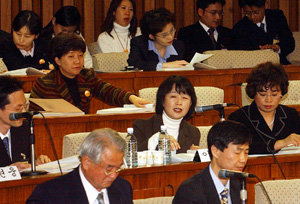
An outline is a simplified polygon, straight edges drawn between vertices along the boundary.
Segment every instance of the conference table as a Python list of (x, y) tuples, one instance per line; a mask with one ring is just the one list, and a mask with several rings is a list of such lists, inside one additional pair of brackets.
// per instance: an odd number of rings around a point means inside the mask
[[(224, 90), (224, 102), (229, 103), (235, 103), (242, 106), (241, 97), (241, 90), (240, 85), (245, 82), (248, 75), (251, 72), (252, 68), (236, 68), (234, 69), (201, 70), (187, 71), (163, 71), (133, 72), (123, 72), (101, 73), (97, 73), (97, 76), (105, 81), (110, 83), (116, 86), (126, 90), (131, 91), (137, 94), (139, 90), (143, 88), (154, 87), (158, 87), (168, 76), (173, 75), (179, 75), (187, 77), (191, 81), (194, 86), (212, 86), (220, 88)], [(300, 80), (300, 67), (293, 65), (288, 65), (284, 67), (290, 80)], [(24, 82), (24, 88), (25, 92), (30, 92), (33, 84), (39, 76), (15, 76)], [(101, 102), (100, 100), (93, 98), (91, 102), (90, 109), (89, 113), (96, 113), (97, 110), (105, 108), (109, 108), (110, 106)]]
[[(180, 184), (186, 179), (197, 173), (208, 165), (208, 162), (200, 163), (188, 162), (186, 163), (173, 164), (162, 166), (156, 166), (132, 168), (121, 171), (120, 176), (126, 179), (131, 183), (133, 190), (133, 198), (137, 199), (162, 196), (173, 196), (176, 192)], [(0, 203), (13, 203), (15, 204), (24, 203), (34, 189), (36, 185), (59, 176), (59, 174), (49, 174), (47, 175), (30, 177), (26, 177), (20, 180), (3, 182), (0, 182)], [(259, 157), (249, 158), (247, 165), (244, 171), (255, 174), (262, 180), (266, 180), (283, 179), (278, 167), (272, 156), (265, 156), (263, 157)], [(279, 162), (287, 179), (291, 179), (300, 178), (300, 154), (296, 154), (292, 155), (286, 155), (276, 156)], [(250, 204), (254, 204), (255, 195), (254, 192), (254, 186), (257, 182), (257, 180), (247, 178), (248, 202)]]

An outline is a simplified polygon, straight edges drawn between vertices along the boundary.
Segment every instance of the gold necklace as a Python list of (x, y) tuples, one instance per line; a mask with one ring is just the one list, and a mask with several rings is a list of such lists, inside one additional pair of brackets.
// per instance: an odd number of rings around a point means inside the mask
[(113, 29), (117, 37), (119, 42), (123, 49), (123, 52), (128, 52), (127, 45), (128, 47), (128, 36), (126, 41), (126, 45), (125, 49), (117, 33), (113, 27)]

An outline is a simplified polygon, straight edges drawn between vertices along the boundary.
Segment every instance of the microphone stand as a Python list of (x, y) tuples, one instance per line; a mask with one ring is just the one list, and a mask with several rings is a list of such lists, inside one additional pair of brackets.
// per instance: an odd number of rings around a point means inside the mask
[(219, 112), (220, 120), (221, 121), (225, 121), (225, 116), (224, 107), (222, 108), (215, 109)]
[(31, 171), (25, 171), (21, 172), (21, 175), (24, 176), (30, 176), (43, 175), (48, 173), (45, 171), (36, 171), (35, 158), (35, 137), (33, 129), (34, 124), (33, 121), (33, 116), (32, 116), (28, 118), (28, 119), (30, 123), (30, 138), (31, 162)]
[(241, 181), (242, 179), (242, 187), (240, 191), (240, 198), (242, 202), (240, 203), (245, 204), (246, 204), (247, 198), (246, 182), (246, 178), (242, 178)]

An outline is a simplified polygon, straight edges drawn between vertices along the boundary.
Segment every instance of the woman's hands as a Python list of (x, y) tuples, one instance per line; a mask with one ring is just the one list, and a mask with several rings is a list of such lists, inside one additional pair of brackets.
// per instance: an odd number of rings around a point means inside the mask
[(145, 108), (144, 107), (146, 106), (143, 106), (147, 104), (151, 104), (151, 102), (149, 100), (135, 96), (136, 95), (131, 95), (129, 98), (130, 102), (136, 106), (137, 107)]
[(179, 67), (183, 67), (188, 64), (190, 64), (184, 60), (175, 60), (177, 61), (167, 62), (162, 64), (162, 68), (170, 68)]
[(295, 133), (293, 133), (291, 134), (287, 137), (284, 139), (276, 141), (276, 143), (274, 145), (274, 150), (278, 150), (283, 148), (284, 147), (291, 145), (291, 144), (296, 146), (300, 146), (300, 135)]

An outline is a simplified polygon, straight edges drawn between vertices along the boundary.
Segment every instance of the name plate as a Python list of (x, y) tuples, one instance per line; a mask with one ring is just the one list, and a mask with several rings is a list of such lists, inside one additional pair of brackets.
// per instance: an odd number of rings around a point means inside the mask
[(201, 163), (202, 162), (209, 162), (210, 161), (210, 157), (208, 151), (208, 149), (199, 149), (197, 150), (200, 158)]
[(8, 166), (6, 167), (1, 167), (0, 170), (0, 182), (7, 181), (16, 180), (20, 180), (21, 178), (20, 173), (17, 167), (15, 166)]

